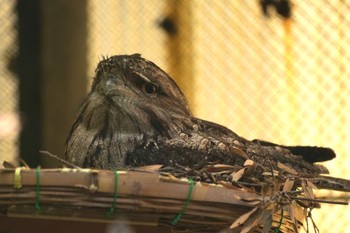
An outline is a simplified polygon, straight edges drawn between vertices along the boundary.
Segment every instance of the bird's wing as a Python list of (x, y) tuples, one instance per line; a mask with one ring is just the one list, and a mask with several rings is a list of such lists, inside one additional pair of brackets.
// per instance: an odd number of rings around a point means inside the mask
[(248, 159), (252, 160), (258, 164), (262, 170), (270, 171), (272, 169), (279, 170), (278, 162), (292, 168), (299, 173), (308, 174), (314, 174), (327, 173), (328, 171), (322, 166), (312, 164), (306, 161), (300, 156), (292, 154), (288, 149), (275, 146), (265, 146), (245, 139), (239, 136), (227, 128), (214, 123), (194, 118), (188, 122), (181, 129), (176, 137), (169, 138), (159, 137), (154, 141), (150, 141), (136, 148), (127, 156), (126, 165), (131, 166), (138, 165), (161, 164), (169, 165), (176, 163), (186, 166), (192, 166), (200, 163), (204, 160), (213, 162), (215, 161), (220, 163), (236, 165), (243, 167), (246, 160)]

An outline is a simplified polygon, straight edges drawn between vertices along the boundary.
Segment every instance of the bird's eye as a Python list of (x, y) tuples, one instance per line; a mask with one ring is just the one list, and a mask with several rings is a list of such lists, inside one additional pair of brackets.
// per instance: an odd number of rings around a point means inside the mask
[(157, 85), (152, 83), (145, 83), (143, 87), (145, 92), (148, 94), (156, 94), (158, 91), (159, 90)]

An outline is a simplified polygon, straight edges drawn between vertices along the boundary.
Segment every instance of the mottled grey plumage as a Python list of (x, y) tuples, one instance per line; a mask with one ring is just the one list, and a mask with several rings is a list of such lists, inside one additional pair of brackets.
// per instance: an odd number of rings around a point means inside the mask
[[(272, 144), (264, 145), (264, 141), (249, 141), (239, 136), (230, 130), (220, 125), (193, 117), (183, 94), (173, 80), (163, 71), (153, 63), (136, 54), (130, 56), (124, 55), (107, 58), (99, 63), (91, 91), (86, 101), (81, 108), (79, 115), (72, 128), (66, 144), (66, 160), (81, 167), (93, 167), (105, 169), (112, 169), (125, 166), (138, 166), (150, 164), (171, 164), (175, 162), (179, 164), (191, 166), (205, 159), (222, 163), (241, 165), (249, 158), (260, 164), (256, 169), (261, 172), (266, 166), (269, 170), (279, 161), (303, 173), (317, 174), (322, 172), (321, 167), (311, 163), (319, 160), (311, 158), (304, 160), (300, 151), (300, 156), (294, 155), (288, 149)], [(335, 156), (332, 150), (325, 148), (316, 148), (316, 150), (328, 152), (326, 156), (322, 157), (321, 161), (330, 159)], [(266, 163), (267, 157), (272, 163)]]

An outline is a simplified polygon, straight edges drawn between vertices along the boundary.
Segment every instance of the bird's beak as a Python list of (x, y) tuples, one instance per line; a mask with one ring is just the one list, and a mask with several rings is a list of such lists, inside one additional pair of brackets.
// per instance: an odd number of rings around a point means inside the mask
[(124, 96), (131, 97), (136, 96), (136, 93), (129, 88), (125, 83), (120, 80), (115, 81), (107, 80), (105, 84), (105, 91), (106, 95), (111, 97), (116, 96), (120, 96), (120, 97)]

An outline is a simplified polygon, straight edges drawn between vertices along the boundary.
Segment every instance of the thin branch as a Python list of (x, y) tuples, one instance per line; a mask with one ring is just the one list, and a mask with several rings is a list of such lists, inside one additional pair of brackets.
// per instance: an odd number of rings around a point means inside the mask
[(338, 201), (324, 200), (314, 199), (308, 198), (298, 197), (294, 197), (290, 196), (291, 199), (296, 200), (301, 200), (313, 202), (323, 203), (332, 204), (346, 205), (350, 204), (347, 202)]
[(65, 165), (66, 165), (71, 168), (76, 168), (80, 169), (78, 168), (81, 168), (63, 159), (56, 155), (49, 153), (51, 152), (45, 151), (40, 150), (39, 153), (40, 153), (44, 155), (46, 155), (64, 164)]
[(30, 168), (30, 166), (26, 163), (24, 159), (20, 158), (20, 162), (27, 168)]

